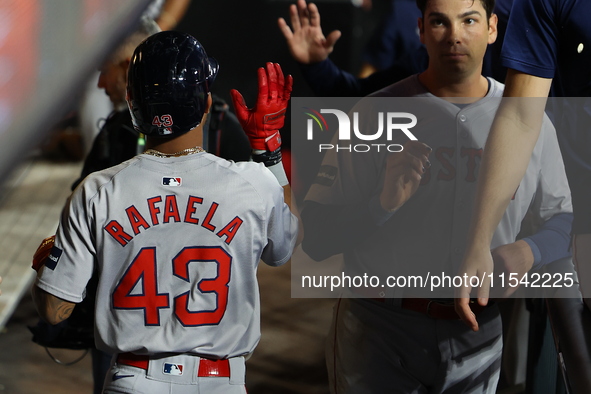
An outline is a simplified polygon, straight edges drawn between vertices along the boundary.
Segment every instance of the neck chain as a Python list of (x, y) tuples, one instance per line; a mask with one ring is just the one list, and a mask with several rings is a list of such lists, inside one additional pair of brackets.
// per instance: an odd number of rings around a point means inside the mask
[(175, 153), (163, 153), (154, 149), (149, 149), (143, 152), (143, 153), (155, 156), (164, 158), (184, 156), (198, 153), (206, 151), (201, 147), (197, 146), (196, 147), (188, 148)]

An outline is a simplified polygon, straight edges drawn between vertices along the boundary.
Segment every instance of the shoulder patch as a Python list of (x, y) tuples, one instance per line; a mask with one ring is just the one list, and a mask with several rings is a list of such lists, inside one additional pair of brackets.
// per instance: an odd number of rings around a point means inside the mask
[(59, 247), (53, 246), (50, 253), (46, 259), (44, 263), (45, 266), (50, 269), (53, 270), (55, 269), (63, 252)]
[(332, 186), (336, 180), (338, 172), (338, 168), (334, 166), (328, 165), (323, 165), (320, 167), (314, 182), (316, 184), (327, 186)]

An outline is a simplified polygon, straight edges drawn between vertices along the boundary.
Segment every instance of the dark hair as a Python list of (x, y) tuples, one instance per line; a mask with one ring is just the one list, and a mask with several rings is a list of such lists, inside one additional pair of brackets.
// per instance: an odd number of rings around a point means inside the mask
[[(480, 0), (480, 1), (486, 12), (487, 20), (489, 19), (492, 14), (494, 10), (495, 4), (495, 0)], [(416, 4), (419, 9), (420, 10), (423, 17), (428, 3), (431, 0), (416, 0)], [(476, 0), (472, 0), (473, 4)]]

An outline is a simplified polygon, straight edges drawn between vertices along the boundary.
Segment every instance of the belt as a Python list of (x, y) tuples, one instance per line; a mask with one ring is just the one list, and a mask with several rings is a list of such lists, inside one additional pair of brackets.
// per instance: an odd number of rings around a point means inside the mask
[[(434, 319), (451, 320), (461, 319), (457, 313), (456, 314), (453, 301), (436, 300), (425, 298), (403, 298), (401, 301), (401, 308), (404, 309), (413, 311), (424, 314)], [(476, 302), (471, 300), (469, 305), (473, 313), (477, 314), (486, 308), (486, 306), (482, 306)], [(386, 298), (372, 298), (372, 300), (379, 302), (385, 302)]]
[[(199, 358), (198, 377), (230, 377), (230, 368), (228, 359), (212, 360), (203, 358)], [(150, 359), (150, 356), (144, 355), (138, 355), (131, 353), (122, 353), (117, 356), (117, 363), (120, 364), (131, 366), (143, 369), (147, 371)]]

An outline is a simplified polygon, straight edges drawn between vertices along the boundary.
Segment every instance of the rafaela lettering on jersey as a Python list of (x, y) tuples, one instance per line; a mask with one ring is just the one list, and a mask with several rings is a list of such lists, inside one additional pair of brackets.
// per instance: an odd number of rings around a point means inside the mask
[[(126, 228), (116, 220), (111, 220), (104, 228), (117, 242), (123, 246), (127, 245), (130, 241), (142, 231), (156, 225), (170, 223), (177, 223), (181, 222), (181, 215), (176, 195), (156, 196), (147, 199), (147, 206), (149, 214), (149, 222), (133, 204), (125, 210), (129, 226)], [(183, 222), (200, 226), (214, 233), (220, 238), (224, 237), (224, 242), (229, 245), (231, 243), (243, 222), (243, 220), (237, 216), (216, 232), (218, 226), (214, 225), (215, 221), (214, 216), (219, 206), (217, 202), (212, 202), (202, 220), (194, 216), (198, 210), (197, 204), (203, 204), (203, 198), (194, 196), (189, 196), (185, 205), (186, 207), (183, 217)]]

